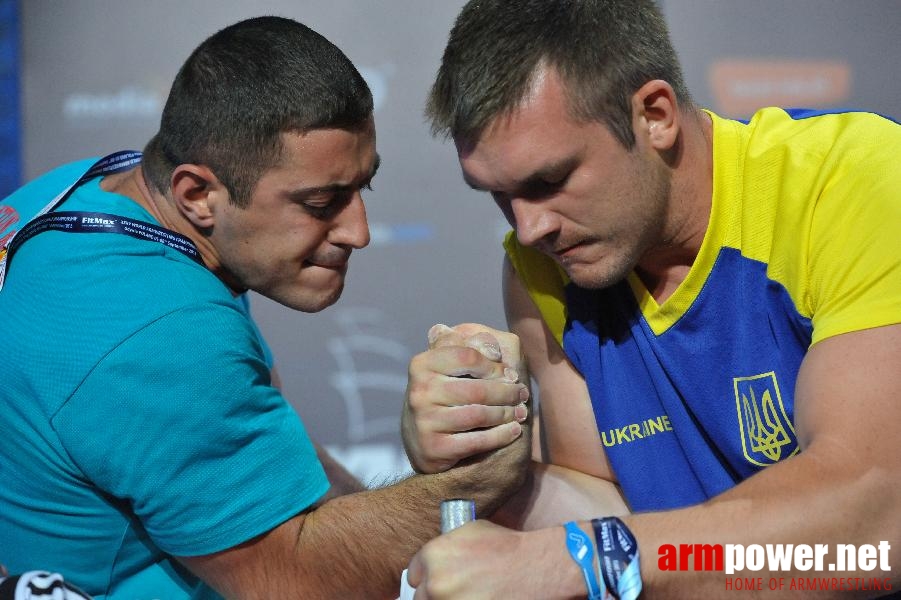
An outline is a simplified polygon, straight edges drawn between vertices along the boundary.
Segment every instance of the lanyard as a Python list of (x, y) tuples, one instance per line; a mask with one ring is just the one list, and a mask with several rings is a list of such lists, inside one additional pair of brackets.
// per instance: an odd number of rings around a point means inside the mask
[(9, 239), (5, 247), (0, 250), (0, 289), (2, 289), (8, 264), (14, 251), (24, 242), (42, 232), (51, 230), (72, 233), (119, 233), (164, 244), (183, 253), (199, 264), (204, 264), (195, 245), (189, 238), (173, 231), (142, 221), (105, 213), (74, 211), (50, 212), (64, 202), (78, 186), (93, 178), (121, 172), (132, 168), (141, 161), (142, 153), (135, 151), (121, 151), (106, 156), (96, 162), (74, 182), (62, 191)]

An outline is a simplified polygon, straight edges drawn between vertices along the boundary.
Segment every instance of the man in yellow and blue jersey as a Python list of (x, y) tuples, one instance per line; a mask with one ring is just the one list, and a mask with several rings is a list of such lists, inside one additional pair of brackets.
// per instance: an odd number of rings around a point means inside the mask
[[(723, 570), (671, 570), (658, 554), (666, 545), (793, 544), (901, 545), (901, 457), (893, 430), (901, 415), (901, 126), (874, 113), (763, 109), (746, 122), (727, 119), (693, 104), (661, 14), (653, 1), (527, 1), (513, 5), (499, 1), (468, 2), (453, 28), (427, 108), (435, 131), (453, 137), (466, 183), (491, 195), (513, 228), (505, 243), (504, 294), (509, 327), (518, 337), (541, 402), (539, 461), (604, 480), (625, 502), (595, 499), (562, 516), (555, 484), (538, 465), (517, 506), (531, 506), (516, 522), (526, 533), (479, 522), (429, 543), (410, 565), (410, 584), (443, 591), (428, 597), (510, 597), (527, 588), (532, 598), (578, 597), (605, 587), (615, 597), (716, 598), (723, 593)], [(411, 394), (404, 413), (405, 444), (415, 468), (431, 473), (495, 446), (489, 431), (508, 426), (506, 412), (474, 409), (445, 396), (440, 407)], [(870, 571), (859, 565), (838, 577), (868, 577), (872, 596), (889, 592), (891, 560)], [(432, 354), (464, 344), (477, 327), (444, 331)], [(456, 371), (447, 367), (434, 369), (434, 386)], [(566, 539), (577, 543), (568, 557), (560, 523), (568, 518)], [(804, 576), (803, 564), (795, 563), (779, 576)], [(599, 554), (600, 563), (583, 562), (586, 547)], [(549, 497), (555, 509), (541, 512)]]

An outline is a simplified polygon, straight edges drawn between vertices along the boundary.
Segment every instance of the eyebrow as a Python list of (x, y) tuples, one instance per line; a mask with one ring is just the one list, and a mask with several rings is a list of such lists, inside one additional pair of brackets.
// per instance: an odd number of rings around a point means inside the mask
[(322, 186), (314, 186), (306, 188), (295, 189), (290, 192), (290, 196), (295, 197), (301, 197), (319, 194), (338, 193), (358, 190), (369, 185), (379, 169), (381, 163), (381, 159), (380, 155), (376, 153), (374, 162), (369, 174), (363, 182), (359, 185), (338, 183)]
[[(578, 161), (576, 157), (570, 157), (543, 166), (538, 169), (524, 178), (513, 182), (513, 189), (518, 190), (526, 190), (544, 185), (548, 180), (558, 177), (560, 173), (567, 173), (573, 169)], [(477, 191), (490, 191), (476, 184), (464, 173), (463, 177), (466, 184), (471, 188)]]

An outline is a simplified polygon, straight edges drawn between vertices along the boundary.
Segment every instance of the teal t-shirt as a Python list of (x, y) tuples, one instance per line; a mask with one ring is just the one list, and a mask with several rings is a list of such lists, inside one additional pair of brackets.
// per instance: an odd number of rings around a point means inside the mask
[[(0, 481), (0, 559), (13, 573), (36, 569), (56, 571), (97, 598), (164, 599), (218, 597), (171, 557), (208, 554), (235, 546), (269, 530), (307, 508), (327, 491), (328, 481), (299, 418), (270, 382), (265, 346), (241, 302), (208, 270), (163, 244), (114, 233), (80, 234), (48, 231), (25, 242), (12, 257), (0, 299), (0, 348)], [(2, 202), (8, 222), (11, 210), (26, 211), (28, 205), (43, 206), (84, 171), (92, 161), (63, 166), (26, 186)], [(82, 185), (58, 210), (106, 212), (157, 223), (143, 208), (126, 198), (102, 191), (96, 178)]]

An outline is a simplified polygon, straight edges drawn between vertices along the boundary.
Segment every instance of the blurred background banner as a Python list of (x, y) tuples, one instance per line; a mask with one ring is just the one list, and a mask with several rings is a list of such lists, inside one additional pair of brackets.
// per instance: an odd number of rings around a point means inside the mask
[[(338, 304), (315, 316), (294, 312), (254, 295), (253, 310), (275, 354), (287, 397), (303, 418), (311, 434), (368, 483), (379, 483), (409, 468), (399, 441), (399, 419), (409, 358), (426, 348), (426, 333), (431, 324), (476, 321), (504, 328), (500, 292), (501, 240), (507, 226), (487, 195), (472, 191), (462, 181), (452, 143), (431, 137), (422, 115), (425, 98), (461, 0), (258, 0), (252, 3), (235, 0), (0, 0), (0, 183), (6, 190), (64, 162), (126, 148), (141, 148), (156, 129), (169, 84), (192, 49), (208, 35), (242, 18), (270, 14), (296, 18), (328, 37), (353, 60), (374, 91), (381, 169), (365, 199), (373, 233), (370, 247), (354, 254), (344, 295)], [(901, 0), (666, 0), (664, 7), (688, 83), (698, 103), (728, 117), (745, 118), (761, 106), (852, 107), (901, 116), (898, 82), (901, 48)]]
[[(0, 0), (0, 198), (5, 197), (19, 185), (22, 179), (20, 154), (22, 145), (20, 140), (19, 79), (19, 25), (17, 0)], [(0, 224), (4, 217), (0, 208)]]

